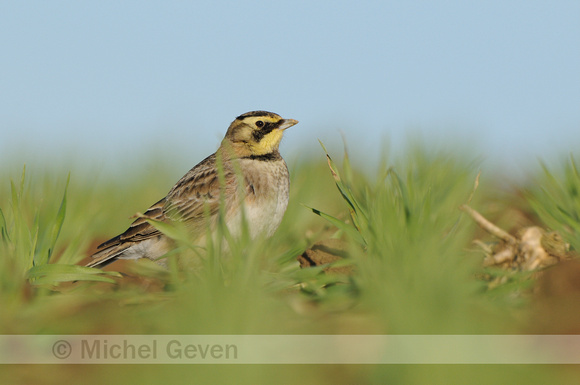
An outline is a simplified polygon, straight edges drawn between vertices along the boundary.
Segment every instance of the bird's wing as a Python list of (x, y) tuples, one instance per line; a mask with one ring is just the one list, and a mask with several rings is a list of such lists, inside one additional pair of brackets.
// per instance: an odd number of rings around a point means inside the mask
[(224, 178), (223, 191), (216, 164), (216, 156), (213, 154), (198, 164), (176, 183), (167, 196), (163, 212), (172, 220), (177, 220), (185, 222), (194, 234), (203, 230), (207, 224), (205, 217), (215, 217), (219, 210), (221, 192), (229, 198), (225, 200), (226, 210), (239, 203), (236, 198), (237, 194), (237, 176), (231, 166), (231, 162), (224, 162), (222, 169)]
[[(186, 223), (193, 234), (197, 234), (204, 230), (207, 223), (205, 219), (207, 216), (212, 217), (218, 213), (220, 202), (220, 183), (216, 163), (216, 158), (214, 153), (198, 164), (179, 180), (166, 197), (162, 199), (149, 208), (145, 213), (133, 222), (125, 232), (99, 245), (96, 253), (92, 255), (93, 260), (86, 266), (92, 267), (97, 266), (103, 266), (110, 263), (132, 245), (157, 236), (162, 233), (149, 223), (145, 219), (152, 219), (160, 221), (182, 221)], [(237, 177), (229, 163), (224, 165), (225, 196), (232, 197), (237, 196)], [(232, 204), (239, 204), (235, 198), (226, 200), (226, 211)]]

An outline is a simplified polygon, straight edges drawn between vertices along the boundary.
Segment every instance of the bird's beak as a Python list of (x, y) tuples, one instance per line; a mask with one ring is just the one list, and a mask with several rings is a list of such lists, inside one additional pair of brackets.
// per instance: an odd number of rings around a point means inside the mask
[(298, 121), (294, 119), (285, 119), (281, 122), (283, 123), (278, 127), (278, 129), (283, 130), (295, 125), (299, 122)]

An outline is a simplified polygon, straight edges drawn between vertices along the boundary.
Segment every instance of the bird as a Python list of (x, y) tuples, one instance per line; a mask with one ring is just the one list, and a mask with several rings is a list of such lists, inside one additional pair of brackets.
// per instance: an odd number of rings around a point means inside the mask
[(176, 222), (183, 223), (190, 236), (202, 246), (209, 225), (211, 231), (215, 231), (220, 213), (224, 213), (226, 226), (233, 236), (239, 236), (243, 231), (245, 219), (252, 240), (261, 235), (268, 237), (274, 233), (281, 222), (289, 201), (289, 174), (287, 166), (279, 151), (279, 145), (286, 129), (298, 123), (295, 119), (283, 119), (280, 115), (265, 111), (251, 111), (238, 116), (230, 125), (218, 149), (187, 172), (170, 190), (166, 196), (151, 206), (131, 224), (126, 231), (99, 245), (86, 267), (103, 267), (118, 259), (133, 259), (148, 258), (166, 266), (161, 257), (176, 247), (174, 241), (154, 226), (149, 220), (171, 223)]

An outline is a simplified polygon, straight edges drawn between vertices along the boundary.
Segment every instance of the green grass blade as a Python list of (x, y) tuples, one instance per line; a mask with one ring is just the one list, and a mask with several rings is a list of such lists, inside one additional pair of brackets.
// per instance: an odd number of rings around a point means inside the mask
[(69, 187), (70, 179), (70, 172), (68, 175), (62, 200), (54, 223), (52, 229), (49, 242), (48, 253), (44, 262), (47, 263), (50, 259), (54, 251), (56, 243), (60, 234), (64, 221), (66, 215), (67, 197), (67, 192)]
[(19, 196), (22, 197), (23, 195), (25, 182), (26, 170), (26, 165), (24, 165), (23, 168), (19, 189)]
[(30, 249), (29, 251), (30, 255), (29, 255), (34, 264), (37, 264), (36, 261), (40, 256), (37, 253), (39, 233), (40, 231), (40, 224), (39, 213), (37, 212), (34, 219), (32, 227), (31, 240)]
[[(17, 255), (28, 256), (34, 255), (31, 249), (31, 235), (26, 222), (26, 219), (22, 211), (21, 204), (21, 196), (15, 183), (11, 179), (11, 199), (12, 219), (14, 224), (13, 235), (13, 243), (14, 251)], [(31, 258), (25, 262), (30, 266), (34, 263)], [(21, 189), (23, 185), (21, 182)]]
[(16, 210), (19, 206), (19, 196), (18, 191), (14, 182), (14, 181), (11, 180), (10, 182), (11, 188), (11, 194), (12, 202), (11, 200), (13, 210)]
[(390, 168), (388, 174), (391, 176), (394, 183), (394, 186), (397, 190), (401, 199), (401, 202), (403, 206), (405, 222), (408, 226), (411, 216), (410, 199), (408, 191), (404, 183), (396, 171)]
[(342, 132), (343, 146), (344, 147), (343, 164), (344, 178), (346, 183), (348, 186), (352, 186), (353, 184), (354, 177), (352, 176), (354, 175), (350, 160), (347, 144), (346, 139), (343, 132)]
[(98, 282), (115, 283), (115, 280), (104, 276), (97, 275), (89, 276), (81, 274), (59, 274), (48, 277), (43, 277), (37, 278), (30, 284), (37, 285), (53, 285), (60, 282), (90, 281), (94, 282)]
[[(348, 184), (343, 180), (336, 164), (331, 158), (322, 142), (319, 141), (326, 155), (328, 165), (336, 185), (342, 197), (349, 207), (349, 211), (354, 225), (360, 232), (363, 227), (368, 221), (368, 215), (366, 211), (359, 203), (352, 192)], [(350, 167), (349, 161), (347, 159), (348, 167)]]
[(6, 219), (2, 209), (0, 209), (0, 234), (2, 238), (3, 242), (11, 242), (11, 240), (8, 231), (8, 227)]
[(43, 284), (56, 282), (75, 281), (98, 281), (113, 282), (115, 281), (107, 277), (122, 277), (118, 272), (107, 272), (99, 269), (91, 268), (75, 265), (53, 264), (44, 264), (46, 265), (35, 266), (29, 269), (25, 277), (30, 280), (32, 284)]
[(35, 266), (29, 269), (26, 276), (28, 278), (35, 278), (46, 275), (55, 274), (72, 274), (95, 275), (104, 274), (113, 276), (120, 277), (120, 274), (116, 272), (104, 271), (100, 269), (76, 265), (54, 264), (47, 264), (40, 266)]
[(359, 231), (354, 227), (328, 214), (322, 212), (314, 208), (304, 205), (306, 207), (312, 211), (315, 214), (327, 220), (328, 221), (340, 230), (344, 231), (346, 234), (359, 243), (366, 246), (366, 241)]

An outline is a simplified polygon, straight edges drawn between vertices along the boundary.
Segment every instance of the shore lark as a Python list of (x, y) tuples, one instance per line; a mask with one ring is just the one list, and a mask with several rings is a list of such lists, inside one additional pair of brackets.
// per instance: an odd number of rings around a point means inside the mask
[[(118, 259), (133, 259), (146, 258), (157, 260), (175, 247), (172, 240), (148, 222), (147, 218), (165, 222), (180, 221), (184, 223), (194, 239), (203, 247), (203, 240), (208, 225), (215, 228), (220, 212), (220, 199), (224, 201), (225, 222), (233, 236), (240, 235), (245, 217), (252, 239), (261, 234), (271, 236), (280, 224), (289, 200), (289, 176), (287, 166), (279, 152), (279, 145), (285, 130), (299, 122), (293, 119), (284, 119), (274, 113), (263, 111), (252, 111), (239, 116), (232, 122), (218, 150), (195, 166), (180, 179), (165, 197), (153, 205), (123, 233), (101, 244), (93, 255), (88, 267), (102, 267)], [(222, 176), (218, 170), (220, 164), (223, 171)]]

